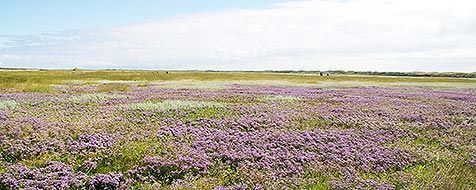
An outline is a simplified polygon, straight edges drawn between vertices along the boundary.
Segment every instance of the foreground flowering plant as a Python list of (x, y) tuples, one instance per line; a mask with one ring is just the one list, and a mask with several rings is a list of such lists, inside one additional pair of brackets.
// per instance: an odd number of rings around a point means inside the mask
[(311, 87), (291, 87), (260, 85), (229, 85), (219, 89), (185, 88), (163, 88), (151, 85), (146, 87), (131, 84), (128, 92), (97, 92), (96, 86), (70, 86), (58, 87), (56, 94), (26, 93), (0, 93), (0, 101), (4, 104), (0, 110), (0, 189), (126, 189), (130, 188), (147, 189), (284, 189), (288, 188), (305, 189), (388, 189), (411, 188), (474, 188), (476, 151), (476, 91), (471, 89), (437, 89), (414, 87), (374, 88), (348, 88), (322, 89)]

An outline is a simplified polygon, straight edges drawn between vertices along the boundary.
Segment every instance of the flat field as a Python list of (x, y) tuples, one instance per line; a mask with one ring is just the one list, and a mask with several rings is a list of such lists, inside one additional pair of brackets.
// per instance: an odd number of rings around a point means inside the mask
[(283, 74), (259, 72), (190, 72), (138, 71), (0, 71), (0, 189), (397, 189), (476, 189), (476, 79), (395, 77), (344, 75), (325, 77), (308, 74)]

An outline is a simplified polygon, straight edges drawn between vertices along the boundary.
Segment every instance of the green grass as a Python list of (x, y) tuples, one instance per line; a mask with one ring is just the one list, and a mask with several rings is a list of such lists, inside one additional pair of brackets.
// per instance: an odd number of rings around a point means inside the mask
[(121, 83), (115, 82), (117, 83), (104, 83), (99, 86), (98, 91), (99, 92), (114, 92), (118, 91), (121, 92), (125, 92), (129, 91), (129, 84), (125, 83)]
[(229, 83), (224, 81), (209, 81), (189, 80), (181, 80), (177, 81), (169, 81), (161, 82), (157, 84), (157, 87), (161, 88), (182, 89), (203, 89), (216, 90), (226, 88)]
[(407, 169), (406, 173), (407, 172), (412, 174), (416, 178), (409, 186), (410, 189), (473, 189), (476, 185), (476, 168), (467, 166), (464, 162), (452, 160), (445, 160), (443, 161), (436, 161), (423, 165), (418, 165), (414, 167)]
[(328, 176), (320, 172), (316, 173), (318, 174), (314, 174), (312, 177), (308, 177), (314, 179), (318, 182), (312, 183), (314, 184), (309, 185), (306, 187), (304, 187), (304, 189), (313, 190), (326, 190), (331, 189), (331, 186), (329, 182), (330, 178), (330, 176)]
[(124, 106), (126, 109), (142, 111), (153, 111), (155, 110), (160, 111), (164, 111), (176, 109), (182, 109), (201, 108), (218, 107), (222, 107), (225, 105), (221, 103), (212, 102), (192, 101), (172, 100), (168, 100), (166, 101), (155, 103), (151, 102), (137, 103), (125, 105)]
[(348, 129), (359, 129), (360, 127), (359, 123), (345, 123), (340, 121), (336, 118), (325, 118), (318, 116), (313, 116), (315, 117), (305, 119), (301, 118), (297, 118), (295, 121), (296, 127), (301, 130), (325, 129), (339, 129), (343, 130)]
[(436, 189), (465, 189), (469, 190), (476, 187), (476, 168), (468, 166), (466, 163), (458, 160), (448, 159), (442, 160), (435, 160), (428, 162), (415, 164), (406, 168), (402, 171), (390, 171), (376, 174), (372, 173), (362, 173), (361, 175), (363, 179), (371, 179), (395, 185), (397, 189), (407, 189), (418, 190), (423, 189), (427, 190)]
[[(290, 74), (259, 72), (250, 73), (246, 72), (173, 72), (166, 74), (164, 72), (148, 71), (78, 71), (56, 70), (50, 70), (48, 71), (1, 71), (0, 80), (0, 89), (16, 89), (17, 91), (34, 92), (51, 92), (51, 84), (63, 84), (68, 82), (81, 81), (85, 83), (97, 81), (115, 81), (111, 84), (104, 84), (101, 91), (127, 91), (126, 84), (122, 84), (117, 81), (159, 82), (191, 80), (196, 81), (215, 81), (216, 87), (219, 88), (224, 84), (218, 81), (229, 81), (233, 82), (248, 81), (258, 81), (257, 84), (264, 83), (268, 83), (280, 85), (307, 84), (313, 84), (319, 87), (333, 86), (386, 85), (393, 85), (400, 86), (413, 85), (451, 87), (476, 87), (476, 79), (456, 78), (402, 77), (373, 76), (359, 75), (334, 75), (330, 77), (323, 77), (312, 74)], [(164, 83), (165, 87), (174, 87), (173, 84)], [(177, 86), (187, 86), (186, 82)], [(242, 84), (255, 84), (252, 82), (245, 82)], [(198, 85), (199, 88), (204, 85)]]
[(322, 129), (329, 129), (332, 125), (333, 121), (319, 117), (314, 117), (316, 118), (306, 119), (297, 119), (296, 124), (299, 129), (303, 130)]
[(136, 166), (141, 164), (145, 156), (152, 156), (156, 155), (161, 154), (163, 148), (163, 144), (155, 139), (145, 139), (141, 141), (126, 142), (121, 144), (112, 150), (113, 154), (104, 154), (100, 157), (97, 168), (94, 171), (94, 173), (98, 173), (119, 172), (126, 172)]
[(12, 100), (0, 100), (0, 110), (7, 109), (14, 109), (18, 107), (18, 103)]
[(224, 109), (221, 109), (224, 107), (220, 105), (220, 107), (213, 106), (211, 107), (204, 107), (192, 110), (192, 111), (186, 113), (186, 117), (183, 119), (186, 121), (191, 121), (204, 118), (216, 118), (228, 116), (231, 116), (232, 114), (233, 113), (228, 110)]
[(265, 96), (259, 99), (262, 101), (269, 102), (291, 102), (299, 100), (299, 98), (297, 97), (291, 96), (287, 96), (278, 95), (274, 96)]

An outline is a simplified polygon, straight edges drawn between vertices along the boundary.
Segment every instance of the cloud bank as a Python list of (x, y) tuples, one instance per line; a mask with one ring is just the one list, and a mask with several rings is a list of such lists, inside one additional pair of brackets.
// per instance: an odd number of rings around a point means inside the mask
[(70, 68), (75, 67), (96, 69), (104, 68), (155, 69), (203, 69), (226, 70), (285, 70), (289, 69), (322, 70), (434, 71), (456, 71), (471, 72), (476, 71), (476, 10), (476, 1), (468, 0), (312, 0), (308, 1), (294, 1), (277, 4), (267, 10), (231, 10), (198, 14), (182, 15), (169, 20), (110, 28), (63, 31), (52, 33), (25, 35), (0, 35), (0, 67)]

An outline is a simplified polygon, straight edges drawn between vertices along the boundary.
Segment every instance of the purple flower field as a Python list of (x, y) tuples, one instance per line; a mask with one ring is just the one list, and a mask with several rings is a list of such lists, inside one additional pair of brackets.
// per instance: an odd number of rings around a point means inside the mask
[(129, 84), (127, 91), (99, 92), (96, 85), (67, 85), (55, 87), (56, 93), (7, 92), (0, 94), (0, 189), (448, 189), (474, 189), (476, 178), (476, 90), (465, 88), (395, 87), (322, 88), (301, 86), (286, 86), (229, 84), (222, 88), (211, 89), (195, 88), (162, 88), (158, 86)]

